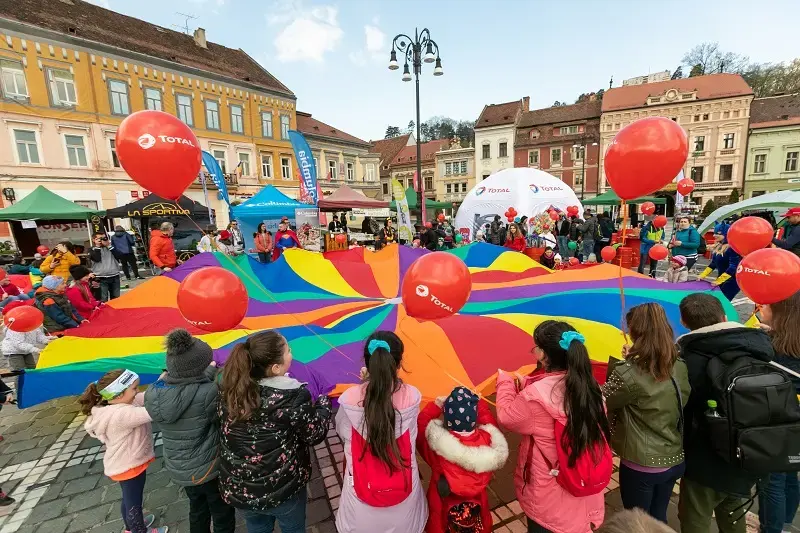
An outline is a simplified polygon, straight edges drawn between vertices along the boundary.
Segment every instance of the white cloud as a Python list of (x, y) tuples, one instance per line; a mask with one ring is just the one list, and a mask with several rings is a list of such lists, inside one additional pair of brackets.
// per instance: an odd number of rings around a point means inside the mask
[(386, 36), (378, 25), (379, 21), (376, 16), (371, 23), (364, 26), (365, 40), (365, 47), (349, 54), (350, 61), (359, 66), (365, 66), (369, 58), (375, 62), (386, 60), (387, 55), (386, 42)]
[(274, 40), (274, 44), (277, 50), (277, 60), (284, 62), (303, 61), (322, 62), (325, 53), (333, 51), (339, 44), (344, 34), (337, 20), (338, 9), (330, 5), (319, 5), (309, 9), (303, 8), (299, 2), (295, 3), (284, 2), (283, 6), (278, 8), (275, 13), (268, 16), (268, 23), (273, 26), (281, 25), (282, 27)]

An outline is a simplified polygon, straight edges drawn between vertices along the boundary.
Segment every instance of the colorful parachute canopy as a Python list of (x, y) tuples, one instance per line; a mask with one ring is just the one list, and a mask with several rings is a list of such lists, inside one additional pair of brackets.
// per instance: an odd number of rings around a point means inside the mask
[[(308, 383), (313, 393), (340, 392), (357, 381), (363, 362), (363, 342), (374, 330), (394, 330), (404, 342), (403, 379), (419, 388), (428, 400), (448, 393), (458, 382), (487, 394), (493, 392), (496, 369), (532, 371), (532, 331), (538, 323), (549, 318), (567, 320), (584, 334), (591, 358), (600, 363), (620, 354), (624, 340), (620, 328), (619, 268), (609, 265), (553, 273), (522, 254), (482, 243), (452, 250), (471, 268), (473, 289), (469, 302), (457, 315), (430, 323), (407, 317), (399, 297), (401, 281), (410, 264), (426, 251), (393, 245), (375, 253), (359, 249), (325, 255), (301, 250), (289, 250), (276, 262), (265, 266), (245, 256), (234, 258), (208, 253), (200, 254), (172, 272), (150, 280), (116, 300), (91, 324), (69, 331), (65, 337), (50, 344), (40, 355), (38, 368), (24, 374), (20, 405), (28, 406), (54, 398), (76, 394), (110, 370), (123, 367), (139, 372), (143, 384), (154, 381), (165, 367), (163, 336), (176, 327), (184, 327), (213, 346), (216, 361), (223, 364), (234, 345), (257, 331), (276, 328), (289, 340), (294, 359), (290, 374)], [(237, 273), (246, 285), (250, 299), (247, 316), (237, 329), (218, 333), (206, 333), (187, 325), (175, 305), (179, 282), (194, 269), (216, 264)], [(708, 290), (708, 283), (665, 284), (626, 270), (623, 274), (627, 307), (654, 301), (663, 304), (677, 335), (687, 331), (679, 323), (678, 303), (689, 293)], [(714, 291), (733, 321), (737, 318), (734, 309), (718, 291)]]

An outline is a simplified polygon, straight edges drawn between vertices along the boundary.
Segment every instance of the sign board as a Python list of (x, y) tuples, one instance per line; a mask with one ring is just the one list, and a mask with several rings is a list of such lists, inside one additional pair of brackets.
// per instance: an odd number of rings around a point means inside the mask
[(61, 223), (43, 223), (38, 225), (36, 229), (39, 240), (42, 244), (52, 248), (61, 241), (69, 241), (75, 244), (80, 244), (89, 241), (89, 232), (86, 221), (81, 222)]
[(144, 190), (142, 194), (143, 194), (143, 197), (146, 197), (150, 195), (150, 191), (146, 190)]
[(36, 229), (37, 227), (37, 222), (34, 220), (21, 220), (21, 225), (23, 229)]
[(131, 197), (134, 198), (139, 198), (139, 191), (135, 190), (131, 191), (130, 190)]
[(788, 179), (788, 183), (800, 183), (800, 178), (791, 178), (793, 179)]
[(297, 232), (298, 239), (305, 250), (318, 252), (321, 251), (321, 234), (319, 224), (319, 208), (297, 208), (295, 211), (295, 218), (297, 225)]
[(388, 208), (371, 208), (363, 209), (359, 208), (355, 208), (350, 211), (353, 216), (368, 216), (376, 218), (387, 218), (391, 216), (391, 210)]

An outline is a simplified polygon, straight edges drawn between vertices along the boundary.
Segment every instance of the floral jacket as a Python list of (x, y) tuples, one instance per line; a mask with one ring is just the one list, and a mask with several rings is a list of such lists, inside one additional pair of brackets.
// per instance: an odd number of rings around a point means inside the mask
[(305, 488), (311, 474), (310, 447), (322, 441), (327, 433), (332, 412), (330, 398), (321, 395), (314, 404), (305, 385), (287, 376), (277, 376), (260, 380), (261, 406), (245, 421), (234, 422), (229, 417), (225, 401), (220, 401), (221, 439), (220, 486), (223, 499), (229, 504), (237, 508), (251, 510), (267, 510), (277, 507)]

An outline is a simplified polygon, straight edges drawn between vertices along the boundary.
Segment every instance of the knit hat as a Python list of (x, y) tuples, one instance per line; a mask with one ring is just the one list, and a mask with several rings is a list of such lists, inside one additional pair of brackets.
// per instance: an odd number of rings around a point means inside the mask
[(69, 268), (70, 275), (76, 280), (79, 280), (87, 276), (93, 272), (85, 266), (81, 265), (74, 265)]
[(219, 232), (218, 236), (220, 240), (227, 240), (231, 238), (231, 233), (227, 230), (223, 230)]
[(453, 431), (467, 432), (475, 429), (477, 421), (477, 405), (479, 398), (469, 390), (463, 387), (456, 387), (448, 397), (443, 406), (443, 410), (444, 424), (447, 429)]
[(63, 278), (59, 276), (50, 275), (45, 277), (42, 281), (42, 286), (49, 290), (54, 290), (63, 284), (64, 280)]
[(200, 376), (207, 368), (213, 359), (213, 350), (208, 344), (201, 340), (193, 337), (186, 329), (176, 329), (169, 333), (166, 339), (166, 364), (168, 373), (171, 378), (191, 378)]
[(685, 256), (681, 255), (677, 255), (672, 257), (671, 261), (677, 263), (682, 266), (686, 266), (687, 260)]
[(42, 254), (37, 252), (37, 253), (34, 254), (34, 260), (41, 260), (42, 258)]

